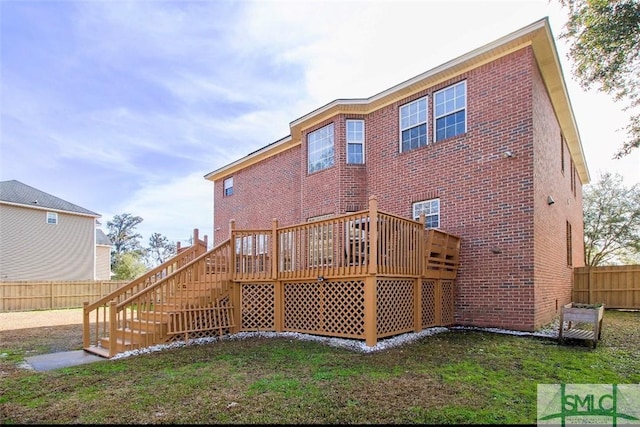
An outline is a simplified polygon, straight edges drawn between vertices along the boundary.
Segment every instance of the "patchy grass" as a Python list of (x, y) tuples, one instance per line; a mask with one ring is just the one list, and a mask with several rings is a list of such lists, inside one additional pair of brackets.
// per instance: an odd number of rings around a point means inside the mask
[(65, 326), (0, 332), (0, 374), (0, 424), (73, 423), (93, 424), (120, 423), (322, 423), (536, 424), (537, 384), (576, 383), (640, 383), (640, 313), (607, 310), (605, 314), (602, 339), (594, 351), (588, 345), (560, 346), (554, 340), (461, 330), (442, 333), (399, 347), (372, 353), (361, 353), (327, 346), (317, 342), (277, 338), (253, 338), (241, 341), (222, 341), (44, 372), (21, 370), (17, 365), (30, 355), (81, 348), (81, 326)]

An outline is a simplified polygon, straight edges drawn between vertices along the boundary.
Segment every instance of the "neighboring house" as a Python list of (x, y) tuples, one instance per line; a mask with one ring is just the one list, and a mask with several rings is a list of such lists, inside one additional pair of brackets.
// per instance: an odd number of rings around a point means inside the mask
[(7, 281), (45, 280), (49, 281), (110, 280), (110, 243), (102, 231), (96, 228), (96, 222), (101, 215), (34, 188), (15, 180), (0, 182), (0, 280)]
[(214, 241), (216, 245), (228, 238), (230, 220), (234, 218), (236, 229), (270, 228), (273, 217), (283, 226), (367, 208), (368, 196), (376, 195), (381, 210), (411, 219), (426, 213), (426, 227), (434, 227), (461, 237), (461, 264), (456, 281), (455, 322), (461, 324), (532, 331), (551, 321), (563, 304), (570, 302), (573, 266), (584, 266), (583, 241), (582, 187), (590, 178), (550, 26), (545, 18), (371, 97), (362, 99), (338, 99), (290, 122), (290, 135), (204, 176), (214, 184)]
[(96, 228), (96, 273), (95, 280), (110, 280), (115, 275), (111, 270), (111, 255), (112, 243), (108, 237), (100, 228)]

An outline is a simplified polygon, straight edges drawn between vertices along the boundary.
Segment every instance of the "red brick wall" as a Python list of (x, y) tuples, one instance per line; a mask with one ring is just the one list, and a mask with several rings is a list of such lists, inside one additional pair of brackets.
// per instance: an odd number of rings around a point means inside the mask
[[(558, 304), (565, 302), (569, 296), (571, 273), (566, 264), (565, 224), (568, 219), (573, 225), (574, 265), (582, 265), (582, 239), (581, 190), (579, 180), (575, 198), (569, 194), (569, 155), (566, 151), (565, 175), (560, 172), (559, 127), (539, 74), (531, 48), (527, 47), (364, 116), (339, 115), (302, 132), (302, 145), (238, 173), (234, 177), (235, 194), (230, 198), (222, 198), (222, 181), (215, 183), (215, 226), (228, 227), (228, 218), (238, 218), (238, 227), (268, 227), (272, 218), (277, 217), (282, 225), (303, 221), (319, 215), (344, 213), (347, 209), (366, 209), (369, 195), (377, 196), (380, 210), (411, 218), (413, 202), (439, 197), (441, 204), (441, 229), (462, 237), (461, 266), (456, 283), (456, 322), (461, 324), (531, 330), (551, 320)], [(463, 80), (467, 81), (467, 133), (433, 144), (433, 92)], [(398, 109), (402, 104), (428, 95), (428, 146), (399, 154)], [(306, 134), (334, 121), (335, 166), (312, 174), (307, 173)], [(345, 119), (365, 118), (365, 166), (346, 164)], [(546, 200), (550, 193), (557, 201), (549, 207)], [(508, 150), (514, 153), (513, 158), (503, 155)]]
[[(368, 209), (367, 165), (346, 164), (346, 119), (365, 119), (363, 115), (339, 115), (302, 132), (303, 159), (301, 165), (302, 185), (302, 204), (301, 208), (302, 216), (301, 220), (305, 221), (309, 218), (329, 214), (337, 215), (348, 211)], [(334, 166), (326, 169), (309, 174), (307, 172), (307, 134), (334, 122)], [(365, 139), (368, 133), (366, 119), (365, 121)]]
[[(533, 112), (534, 124), (534, 204), (535, 208), (534, 227), (535, 238), (534, 257), (535, 303), (536, 308), (534, 326), (539, 327), (551, 321), (563, 304), (571, 301), (572, 268), (567, 261), (566, 226), (567, 220), (572, 226), (572, 266), (584, 266), (583, 239), (582, 190), (579, 178), (571, 165), (571, 158), (568, 148), (561, 138), (561, 131), (538, 69), (534, 68)], [(577, 178), (575, 195), (571, 187), (571, 173)], [(551, 205), (547, 204), (549, 195), (556, 201)], [(561, 148), (564, 152), (564, 173), (562, 166)]]
[(280, 225), (288, 225), (300, 222), (300, 188), (301, 184), (300, 167), (301, 160), (300, 145), (292, 148), (233, 174), (234, 183), (234, 195), (223, 197), (223, 179), (215, 182), (214, 187), (214, 244), (218, 244), (229, 238), (229, 220), (236, 219), (236, 228), (272, 228), (272, 219), (277, 218)]

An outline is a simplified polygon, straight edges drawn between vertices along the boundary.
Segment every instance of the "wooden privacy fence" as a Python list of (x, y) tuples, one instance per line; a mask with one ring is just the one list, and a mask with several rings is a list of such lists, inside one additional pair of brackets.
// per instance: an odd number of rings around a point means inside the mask
[(97, 299), (109, 294), (130, 282), (127, 281), (98, 281), (88, 280), (86, 281), (30, 281), (0, 282), (0, 312), (9, 311), (23, 311), (45, 309), (77, 308), (82, 307), (84, 301)]
[(574, 269), (574, 279), (572, 297), (574, 302), (590, 304), (597, 303), (603, 303), (606, 308), (629, 309), (640, 309), (640, 265), (625, 265), (620, 266), (582, 267)]

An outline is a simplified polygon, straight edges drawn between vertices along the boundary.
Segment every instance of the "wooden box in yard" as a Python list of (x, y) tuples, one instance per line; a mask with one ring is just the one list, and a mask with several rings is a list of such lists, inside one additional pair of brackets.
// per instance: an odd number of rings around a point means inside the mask
[[(570, 303), (563, 306), (560, 317), (559, 340), (561, 344), (567, 339), (572, 339), (591, 340), (594, 349), (597, 345), (597, 342), (601, 336), (604, 308), (604, 304), (588, 304)], [(565, 330), (565, 323), (567, 323), (567, 327)]]

